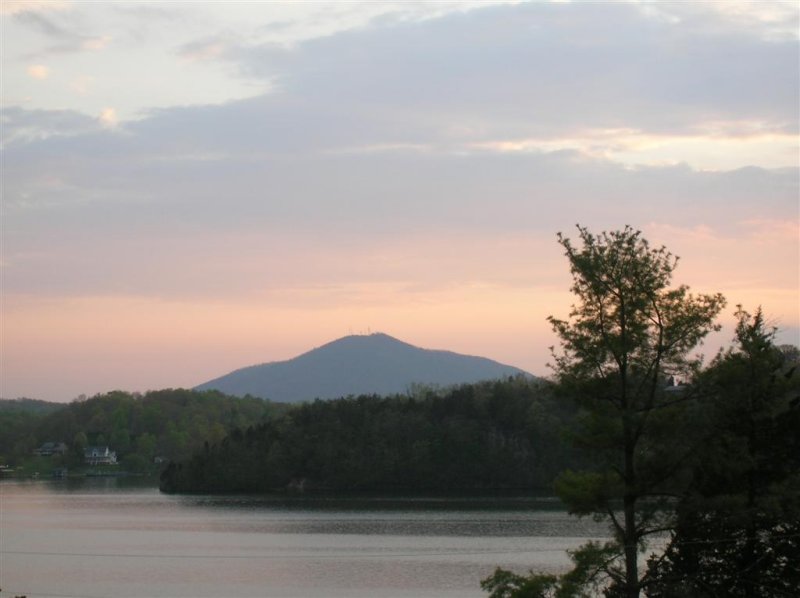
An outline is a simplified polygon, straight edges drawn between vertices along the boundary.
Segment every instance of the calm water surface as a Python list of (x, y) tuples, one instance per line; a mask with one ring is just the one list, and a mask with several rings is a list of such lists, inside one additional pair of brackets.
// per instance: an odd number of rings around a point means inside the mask
[(485, 596), (478, 583), (499, 565), (522, 572), (531, 569), (557, 571), (569, 564), (564, 551), (605, 534), (605, 526), (569, 517), (555, 500), (521, 497), (299, 497), (182, 497), (162, 495), (153, 487), (135, 487), (122, 480), (0, 482), (0, 586), (3, 596), (98, 598), (105, 597), (296, 597), (357, 598)]

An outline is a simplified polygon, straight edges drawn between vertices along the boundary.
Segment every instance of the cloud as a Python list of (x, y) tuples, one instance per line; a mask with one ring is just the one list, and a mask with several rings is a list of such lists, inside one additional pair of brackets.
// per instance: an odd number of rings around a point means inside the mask
[(754, 218), (743, 222), (742, 225), (748, 229), (748, 236), (755, 239), (794, 243), (796, 245), (800, 245), (800, 214), (794, 219), (780, 219)]
[(183, 59), (192, 62), (201, 62), (218, 59), (223, 56), (227, 49), (227, 43), (221, 40), (216, 39), (208, 40), (195, 41), (184, 45), (177, 49), (177, 54)]
[(69, 12), (59, 20), (56, 15), (51, 14), (45, 15), (43, 11), (21, 11), (13, 14), (15, 21), (35, 30), (48, 39), (54, 42), (42, 51), (30, 53), (28, 58), (72, 53), (86, 51), (98, 51), (104, 49), (112, 40), (111, 36), (105, 35), (88, 35), (77, 32), (82, 26), (82, 22)]
[[(17, 107), (7, 107), (2, 109), (3, 143), (6, 148), (18, 147), (53, 137), (77, 136), (95, 132), (99, 129), (97, 120), (74, 111), (60, 110), (62, 111), (28, 110)], [(24, 162), (38, 168), (44, 166), (41, 161), (44, 157), (43, 153), (34, 152), (34, 155), (25, 155)]]
[(82, 75), (75, 78), (70, 82), (70, 89), (75, 93), (81, 95), (87, 95), (89, 92), (93, 82), (94, 82), (94, 77), (87, 75)]
[[(385, 255), (393, 284), (431, 283), (419, 273), (425, 261), (385, 248), (386, 239), (401, 239), (413, 245), (432, 248), (431, 238), (458, 239), (459, 252), (475, 265), (477, 282), (511, 284), (523, 269), (519, 262), (494, 266), (465, 249), (473, 236), (478, 247), (501, 246), (503, 238), (545, 235), (571, 227), (576, 219), (596, 229), (658, 222), (681, 229), (705, 225), (722, 236), (741, 234), (741, 222), (759, 218), (776, 222), (797, 216), (798, 168), (782, 168), (774, 153), (796, 141), (798, 81), (787, 75), (797, 63), (796, 43), (765, 39), (737, 28), (708, 37), (702, 28), (647, 17), (634, 5), (536, 5), (484, 9), (435, 19), (380, 23), (285, 48), (232, 46), (223, 54), (256, 76), (275, 78), (276, 88), (269, 94), (225, 104), (153, 110), (140, 120), (126, 123), (124, 135), (111, 131), (118, 120), (112, 107), (87, 122), (70, 113), (10, 112), (9, 130), (16, 134), (6, 156), (6, 206), (14, 228), (8, 240), (9, 255), (26, 254), (38, 246), (54, 250), (7, 275), (8, 286), (15, 291), (80, 293), (135, 289), (144, 294), (254, 294), (271, 284), (297, 285), (322, 278), (332, 286), (359, 279), (340, 263), (370, 271), (358, 255)], [(180, 50), (190, 57), (211, 59), (225, 36), (209, 36)], [(430, 271), (452, 272), (461, 281), (471, 279), (438, 249)], [(511, 259), (535, 265), (538, 253), (526, 247)], [(729, 160), (714, 171), (703, 172), (711, 153)], [(311, 256), (302, 268), (292, 254)], [(143, 241), (157, 252), (136, 250)]]
[(118, 124), (118, 119), (117, 114), (115, 108), (108, 107), (103, 109), (98, 119), (103, 126), (107, 128), (115, 128)]
[(700, 169), (707, 170), (732, 170), (744, 164), (768, 167), (791, 167), (797, 165), (800, 140), (796, 132), (783, 130), (784, 127), (756, 127), (752, 122), (739, 123), (725, 123), (724, 128), (714, 123), (696, 125), (698, 132), (693, 134), (648, 134), (642, 131), (629, 129), (608, 129), (576, 131), (573, 135), (563, 137), (497, 140), (479, 142), (470, 145), (477, 150), (504, 153), (529, 152), (548, 152), (562, 150), (574, 150), (590, 156), (605, 158), (631, 166), (646, 164), (654, 165), (687, 162)]
[(800, 19), (800, 7), (797, 3), (780, 0), (763, 0), (759, 2), (748, 0), (729, 0), (725, 2), (681, 3), (656, 3), (645, 5), (644, 9), (658, 14), (669, 15), (685, 26), (700, 26), (719, 30), (733, 27), (755, 33), (768, 40), (797, 39), (800, 34), (797, 23)]
[(34, 65), (27, 66), (27, 72), (30, 77), (36, 79), (42, 80), (47, 79), (50, 73), (50, 70), (47, 66), (39, 64)]
[(54, 20), (37, 11), (19, 11), (14, 14), (15, 21), (26, 25), (36, 30), (40, 33), (50, 38), (61, 40), (72, 40), (77, 36), (67, 28), (60, 25)]
[[(796, 134), (800, 116), (797, 78), (785, 75), (799, 70), (796, 40), (765, 40), (749, 31), (733, 27), (724, 29), (707, 14), (688, 24), (648, 18), (636, 4), (534, 4), (492, 8), (423, 21), (381, 23), (283, 48), (270, 44), (230, 49), (225, 56), (238, 62), (247, 74), (273, 82), (274, 97), (262, 101), (266, 109), (258, 115), (262, 128), (279, 119), (289, 145), (326, 150), (407, 146), (462, 151), (492, 144), (534, 139), (547, 151), (561, 147), (609, 156), (639, 148), (665, 147), (670, 150), (642, 157), (642, 162), (689, 162), (707, 150), (696, 150), (696, 137), (716, 137), (718, 146), (707, 149), (719, 155), (721, 143), (747, 142), (754, 148), (737, 162), (714, 165), (723, 169), (747, 164), (747, 158), (762, 151), (755, 146), (755, 134)], [(747, 127), (756, 122), (760, 130), (741, 136), (728, 125)], [(624, 163), (636, 163), (635, 156), (624, 155)]]
[[(170, 112), (168, 121), (128, 123), (125, 136), (99, 132), (20, 146), (6, 156), (6, 203), (8, 220), (16, 225), (7, 238), (8, 258), (49, 247), (54, 251), (6, 275), (8, 291), (82, 293), (136, 290), (140, 294), (176, 297), (230, 295), (251, 296), (265, 290), (322, 282), (333, 286), (367, 279), (408, 285), (461, 284), (464, 280), (510, 285), (524, 279), (526, 270), (548, 278), (546, 265), (559, 257), (518, 240), (551, 238), (557, 230), (569, 231), (576, 220), (593, 228), (613, 229), (628, 223), (641, 226), (654, 221), (670, 226), (658, 234), (669, 247), (680, 229), (709, 230), (732, 239), (744, 233), (740, 223), (755, 218), (778, 222), (797, 212), (798, 170), (747, 169), (730, 172), (700, 172), (684, 165), (627, 169), (612, 162), (567, 151), (524, 154), (447, 154), (403, 151), (362, 154), (289, 154), (237, 151), (231, 154), (203, 155), (213, 147), (184, 139), (164, 125), (178, 117)], [(189, 121), (211, 127), (210, 136), (224, 125), (209, 118)]]
[(65, 10), (71, 6), (71, 2), (64, 0), (4, 0), (0, 5), (0, 14), (14, 15), (26, 12), (41, 12)]
[[(714, 223), (699, 225), (676, 225), (663, 222), (647, 224), (643, 227), (649, 240), (663, 243), (674, 253), (682, 257), (680, 271), (692, 287), (729, 289), (733, 296), (728, 298), (733, 302), (743, 301), (746, 294), (749, 300), (755, 295), (754, 303), (761, 301), (781, 302), (781, 312), (793, 316), (794, 321), (800, 314), (796, 309), (800, 275), (798, 260), (800, 253), (800, 218), (796, 215), (791, 219), (748, 219), (728, 223), (724, 227)], [(763, 292), (763, 298), (757, 299), (758, 292)]]
[[(180, 354), (195, 364), (199, 350), (214, 364), (222, 350), (233, 368), (254, 361), (268, 338), (295, 339), (298, 351), (354, 327), (392, 328), (416, 343), (455, 348), (451, 339), (470, 338), (486, 347), (517, 343), (516, 356), (547, 344), (545, 316), (570, 305), (568, 267), (554, 233), (573, 233), (576, 221), (598, 231), (630, 224), (683, 258), (676, 279), (699, 291), (724, 291), (731, 302), (759, 305), (797, 331), (800, 170), (796, 166), (798, 123), (797, 39), (777, 33), (786, 23), (725, 14), (702, 3), (528, 3), (423, 17), (412, 15), (366, 20), (355, 14), (323, 15), (307, 29), (296, 18), (288, 29), (257, 32), (259, 22), (232, 36), (225, 24), (197, 31), (208, 14), (181, 6), (115, 5), (106, 12), (20, 13), (13, 18), (53, 51), (82, 52), (78, 71), (57, 70), (67, 93), (88, 91), (90, 73), (107, 86), (109, 63), (127, 78), (121, 88), (141, 105), (156, 103), (145, 78), (166, 86), (172, 108), (153, 107), (136, 120), (113, 126), (126, 111), (114, 96), (71, 98), (85, 103), (87, 112), (3, 109), (4, 175), (3, 283), (15, 384), (23, 393), (41, 378), (41, 361), (29, 362), (45, 346), (50, 364), (75, 379), (75, 394), (86, 391), (86, 379), (114, 379), (134, 363), (170, 363), (171, 375), (188, 367), (168, 358)], [(267, 94), (210, 106), (209, 73), (219, 70), (272, 84)], [(137, 44), (134, 31), (161, 44), (127, 54), (99, 33)], [(206, 87), (195, 89), (182, 78), (164, 76), (165, 66), (201, 73)], [(170, 385), (143, 368), (136, 368), (133, 384)], [(95, 353), (122, 337), (121, 353)], [(170, 84), (191, 88), (178, 103)], [(19, 68), (14, 72), (30, 88), (41, 88)], [(158, 18), (159, 30), (140, 26)], [(441, 338), (407, 336), (411, 330)]]
[(111, 36), (105, 35), (104, 36), (85, 38), (81, 43), (80, 47), (85, 50), (94, 51), (98, 51), (104, 49), (112, 40)]
[[(387, 15), (354, 21), (353, 9), (298, 8), (303, 19), (289, 18), (287, 22), (316, 28), (316, 20), (327, 27), (326, 33), (284, 44), (269, 37), (280, 24), (273, 9), (234, 10), (236, 18), (251, 14), (249, 26), (234, 30), (227, 20), (199, 32), (193, 27), (212, 13), (183, 14), (192, 24), (190, 42), (168, 48), (192, 65), (181, 65), (183, 72), (202, 73), (201, 82), (213, 71), (237, 82), (268, 82), (272, 97), (263, 99), (258, 128), (291, 129), (281, 137), (296, 149), (346, 152), (359, 148), (420, 147), (462, 152), (487, 144), (534, 140), (582, 151), (585, 144), (569, 144), (597, 131), (634, 131), (642, 139), (669, 143), (669, 155), (644, 155), (642, 162), (691, 162), (679, 155), (720, 154), (718, 149), (695, 151), (691, 138), (711, 123), (762, 123), (767, 131), (796, 130), (800, 119), (797, 77), (787, 76), (800, 70), (796, 40), (764, 38), (759, 20), (743, 21), (711, 8), (627, 3), (529, 3), (505, 6), (464, 5), (464, 12), (392, 6)], [(110, 38), (95, 35), (85, 19), (28, 14), (28, 23), (58, 43), (50, 47), (69, 51), (103, 45)], [(161, 94), (149, 94), (149, 101), (189, 104), (211, 103), (208, 87), (191, 78), (172, 77)], [(137, 23), (153, 18), (173, 27), (179, 11), (172, 7), (168, 16), (136, 16)], [(112, 11), (112, 22), (121, 23), (134, 7), (121, 6)], [(630, 147), (630, 139), (605, 139), (599, 143)], [(180, 84), (197, 92), (180, 94), (169, 88)], [(130, 38), (118, 28), (111, 32), (119, 38)], [(122, 116), (132, 113), (114, 100)], [(344, 31), (331, 23), (351, 23)], [(635, 157), (625, 155), (624, 163), (636, 163)], [(668, 12), (669, 19), (652, 15)], [(158, 74), (153, 65), (145, 72)]]

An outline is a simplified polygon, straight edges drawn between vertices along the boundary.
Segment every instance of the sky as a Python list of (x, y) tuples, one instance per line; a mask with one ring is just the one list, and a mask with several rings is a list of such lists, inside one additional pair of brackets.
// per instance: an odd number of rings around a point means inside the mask
[(418, 346), (484, 356), (546, 376), (555, 338), (545, 318), (567, 316), (572, 302), (568, 265), (555, 235), (577, 238), (576, 223), (596, 232), (633, 226), (655, 246), (664, 245), (681, 259), (673, 280), (697, 293), (723, 292), (728, 301), (720, 332), (708, 338), (702, 351), (709, 357), (731, 340), (735, 306), (762, 308), (784, 343), (800, 344), (800, 81), (797, 2), (101, 2), (4, 0), (2, 4), (0, 291), (0, 396), (65, 401), (115, 389), (134, 391), (193, 386), (242, 366), (287, 359), (342, 336), (381, 331)]

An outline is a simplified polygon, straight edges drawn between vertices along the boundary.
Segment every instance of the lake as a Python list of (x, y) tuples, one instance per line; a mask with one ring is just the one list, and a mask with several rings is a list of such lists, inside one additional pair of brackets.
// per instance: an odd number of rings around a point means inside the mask
[(254, 597), (397, 598), (485, 596), (478, 583), (498, 565), (521, 572), (529, 570), (563, 571), (569, 563), (564, 551), (606, 534), (606, 526), (568, 516), (557, 500), (524, 496), (462, 497), (426, 496), (170, 496), (126, 479), (103, 479), (0, 482), (0, 586), (3, 596), (25, 595), (29, 598), (182, 597)]

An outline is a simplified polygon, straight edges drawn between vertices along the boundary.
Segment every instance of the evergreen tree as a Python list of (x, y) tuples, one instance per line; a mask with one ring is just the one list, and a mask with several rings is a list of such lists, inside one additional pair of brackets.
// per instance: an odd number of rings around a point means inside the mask
[(679, 506), (677, 527), (670, 546), (661, 558), (651, 560), (651, 574), (655, 581), (649, 595), (661, 597), (694, 596), (793, 596), (800, 586), (800, 406), (800, 376), (791, 350), (782, 350), (774, 345), (775, 330), (769, 330), (760, 308), (753, 316), (740, 308), (736, 314), (738, 320), (734, 348), (717, 357), (698, 384), (708, 396), (704, 412), (698, 413), (696, 420), (703, 423), (708, 437), (696, 454), (691, 489)]
[(677, 259), (663, 247), (654, 250), (633, 228), (593, 236), (587, 229), (579, 227), (581, 247), (575, 247), (569, 239), (558, 235), (570, 264), (577, 304), (573, 306), (569, 320), (549, 319), (561, 342), (562, 353), (556, 356), (554, 367), (560, 383), (571, 389), (583, 412), (583, 426), (574, 440), (600, 457), (600, 468), (591, 472), (566, 472), (557, 483), (557, 490), (574, 513), (607, 518), (613, 525), (612, 557), (601, 565), (617, 594), (632, 598), (639, 596), (642, 585), (639, 575), (638, 555), (649, 535), (663, 531), (663, 505), (654, 499), (666, 493), (680, 468), (682, 454), (671, 440), (687, 397), (666, 390), (667, 377), (685, 379), (698, 369), (700, 361), (689, 354), (709, 332), (718, 328), (713, 322), (725, 303), (721, 294), (692, 296), (686, 286), (669, 287)]
[[(573, 279), (572, 291), (577, 300), (566, 321), (551, 316), (550, 322), (561, 341), (561, 352), (554, 352), (554, 368), (561, 391), (575, 400), (579, 408), (579, 424), (572, 441), (593, 455), (596, 465), (591, 471), (565, 471), (556, 481), (556, 491), (574, 515), (590, 515), (610, 522), (613, 539), (604, 545), (591, 543), (572, 554), (577, 569), (557, 580), (550, 590), (557, 596), (583, 596), (586, 590), (575, 579), (594, 584), (603, 579), (605, 595), (637, 598), (646, 582), (639, 573), (639, 554), (650, 536), (669, 528), (666, 494), (673, 490), (689, 447), (681, 445), (676, 434), (689, 398), (688, 394), (668, 388), (668, 378), (687, 380), (699, 369), (700, 361), (689, 354), (709, 332), (718, 328), (713, 322), (725, 303), (721, 294), (692, 296), (686, 286), (669, 287), (677, 259), (663, 247), (655, 249), (632, 228), (595, 235), (579, 226), (580, 248), (562, 235), (557, 236), (568, 258)], [(537, 596), (524, 591), (509, 596)]]

